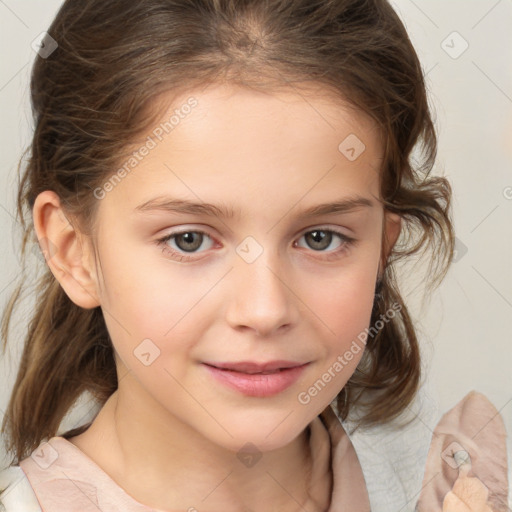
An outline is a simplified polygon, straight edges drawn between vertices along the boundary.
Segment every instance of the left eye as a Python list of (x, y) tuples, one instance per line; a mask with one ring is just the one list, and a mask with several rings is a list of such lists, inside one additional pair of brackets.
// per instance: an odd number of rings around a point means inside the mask
[[(330, 246), (334, 238), (336, 237), (340, 239), (341, 243), (337, 248), (342, 248), (350, 244), (353, 240), (353, 239), (337, 231), (329, 229), (317, 229), (306, 232), (303, 236), (307, 241), (308, 244), (317, 252), (319, 251), (324, 252), (323, 250)], [(337, 252), (336, 247), (335, 250), (329, 252)]]

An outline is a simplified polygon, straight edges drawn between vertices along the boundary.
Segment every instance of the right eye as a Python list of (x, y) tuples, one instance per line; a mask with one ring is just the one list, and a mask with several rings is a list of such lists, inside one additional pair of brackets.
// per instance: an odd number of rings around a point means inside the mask
[[(193, 259), (186, 253), (195, 254), (199, 248), (203, 245), (204, 237), (210, 238), (206, 232), (199, 230), (182, 230), (182, 231), (170, 233), (164, 237), (157, 240), (157, 244), (162, 247), (163, 252), (180, 259), (180, 261), (188, 261)], [(173, 241), (177, 248), (170, 247), (168, 242)]]

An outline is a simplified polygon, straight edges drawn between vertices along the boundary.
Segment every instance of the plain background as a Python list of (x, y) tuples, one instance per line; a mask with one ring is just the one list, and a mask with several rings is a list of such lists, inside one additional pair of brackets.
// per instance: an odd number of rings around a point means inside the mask
[[(439, 138), (439, 151), (434, 173), (448, 176), (454, 190), (453, 212), (457, 237), (457, 255), (446, 279), (427, 304), (421, 300), (423, 287), (419, 272), (408, 271), (402, 287), (417, 322), (424, 355), (428, 389), (427, 398), (438, 408), (439, 417), (473, 389), (483, 392), (494, 404), (505, 420), (509, 438), (512, 433), (512, 59), (512, 0), (394, 0), (393, 5), (406, 25), (426, 73), (430, 98)], [(1, 250), (0, 300), (3, 307), (14, 288), (21, 268), (19, 256), (19, 233), (15, 219), (15, 190), (18, 159), (30, 140), (32, 128), (28, 88), (30, 68), (36, 54), (31, 47), (33, 40), (48, 27), (62, 2), (58, 0), (0, 0), (0, 103), (1, 107), (0, 138), (1, 150), (0, 231), (2, 238)], [(3, 415), (14, 380), (28, 316), (33, 306), (29, 299), (18, 316), (13, 340), (1, 362), (0, 416)], [(83, 423), (89, 409), (81, 405), (67, 420), (71, 425)], [(38, 258), (35, 250), (28, 257)]]

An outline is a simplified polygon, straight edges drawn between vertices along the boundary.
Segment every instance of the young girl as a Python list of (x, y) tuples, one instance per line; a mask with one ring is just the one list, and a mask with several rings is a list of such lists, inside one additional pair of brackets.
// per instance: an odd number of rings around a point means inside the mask
[[(0, 479), (4, 510), (264, 512), (389, 510), (385, 490), (370, 492), (373, 484), (342, 424), (351, 420), (360, 428), (390, 424), (401, 417), (416, 396), (421, 379), (419, 342), (397, 283), (394, 263), (407, 256), (430, 251), (431, 288), (443, 279), (452, 257), (454, 236), (450, 215), (451, 188), (444, 178), (430, 176), (437, 146), (420, 63), (400, 19), (385, 0), (280, 1), (190, 0), (90, 0), (83, 2), (66, 0), (49, 29), (33, 68), (31, 89), (36, 129), (18, 194), (18, 213), (25, 230), (22, 252), (34, 232), (47, 263), (3, 427), (6, 450), (14, 457)], [(402, 510), (465, 510), (472, 505), (506, 511), (507, 493), (501, 418), (484, 397), (472, 393), (442, 419), (432, 437), (423, 485)], [(85, 391), (91, 393), (102, 407), (92, 421), (62, 433), (61, 420)], [(6, 340), (19, 289), (4, 314), (3, 335)], [(485, 436), (474, 437), (480, 421), (486, 420)], [(412, 149), (421, 144), (420, 159), (413, 164)]]

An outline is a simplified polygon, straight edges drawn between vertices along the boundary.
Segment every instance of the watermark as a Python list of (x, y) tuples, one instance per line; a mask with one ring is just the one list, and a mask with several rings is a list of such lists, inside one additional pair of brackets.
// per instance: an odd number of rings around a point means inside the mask
[(366, 147), (365, 145), (355, 134), (351, 133), (339, 144), (338, 149), (349, 161), (354, 161), (365, 151)]
[(144, 339), (133, 351), (134, 354), (145, 366), (149, 366), (159, 357), (161, 352), (158, 346), (150, 339)]
[(469, 48), (469, 44), (465, 38), (457, 31), (452, 31), (441, 43), (441, 48), (453, 59), (457, 59)]
[(503, 196), (508, 200), (512, 200), (512, 186), (508, 186), (503, 189)]
[(236, 253), (245, 261), (250, 264), (254, 262), (263, 252), (263, 248), (252, 236), (248, 236), (238, 245), (236, 249)]
[(466, 255), (468, 251), (468, 247), (459, 239), (455, 236), (455, 241), (452, 261), (453, 263), (457, 263), (459, 261)]
[(196, 107), (198, 103), (197, 99), (193, 97), (189, 97), (186, 103), (182, 105), (179, 109), (175, 109), (173, 113), (168, 120), (156, 127), (147, 138), (144, 144), (138, 148), (126, 162), (100, 187), (95, 188), (93, 192), (94, 197), (99, 200), (104, 199), (107, 193), (111, 191), (153, 150), (164, 137), (176, 128), (176, 126), (192, 112), (192, 108)]
[(42, 32), (32, 41), (31, 46), (34, 51), (37, 52), (40, 57), (44, 59), (48, 58), (58, 47), (58, 43), (46, 32)]
[(52, 465), (56, 461), (58, 457), (58, 453), (49, 442), (44, 442), (46, 443), (41, 444), (38, 448), (31, 453), (31, 457), (42, 469), (46, 469)]
[(395, 302), (385, 313), (380, 315), (379, 320), (377, 320), (373, 326), (366, 328), (357, 335), (357, 340), (353, 340), (350, 347), (342, 355), (338, 355), (335, 362), (331, 365), (315, 383), (305, 391), (300, 392), (297, 397), (300, 404), (305, 405), (309, 404), (312, 397), (316, 396), (325, 388), (328, 383), (336, 377), (336, 374), (341, 372), (349, 363), (366, 345), (368, 336), (373, 337), (392, 319), (393, 319), (402, 308), (401, 304)]
[(469, 454), (462, 445), (454, 441), (445, 448), (441, 454), (441, 457), (451, 468), (456, 469), (464, 463), (470, 462)]
[(262, 458), (262, 454), (260, 450), (253, 443), (247, 442), (237, 453), (237, 457), (243, 465), (244, 464), (248, 469), (252, 467)]

